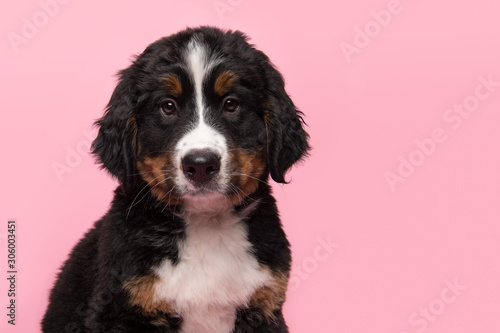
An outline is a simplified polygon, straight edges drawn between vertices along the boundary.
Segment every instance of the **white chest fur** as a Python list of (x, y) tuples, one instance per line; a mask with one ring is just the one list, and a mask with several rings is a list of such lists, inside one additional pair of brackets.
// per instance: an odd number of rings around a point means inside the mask
[(179, 262), (174, 266), (170, 260), (166, 260), (156, 269), (156, 273), (160, 278), (161, 282), (156, 286), (155, 295), (157, 300), (165, 300), (173, 304), (177, 312), (183, 317), (182, 332), (187, 333), (230, 333), (234, 326), (236, 308), (246, 304), (257, 289), (267, 284), (271, 279), (269, 271), (262, 269), (254, 256), (251, 255), (251, 245), (248, 240), (246, 227), (239, 217), (228, 211), (223, 211), (216, 214), (208, 214), (195, 213), (185, 217), (187, 223), (185, 239), (179, 243)]

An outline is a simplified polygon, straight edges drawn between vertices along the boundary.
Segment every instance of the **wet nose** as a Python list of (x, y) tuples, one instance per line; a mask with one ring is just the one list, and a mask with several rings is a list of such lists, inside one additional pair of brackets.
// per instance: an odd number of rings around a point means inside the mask
[(182, 159), (182, 167), (184, 175), (189, 179), (194, 182), (199, 184), (203, 184), (208, 182), (214, 178), (218, 174), (220, 170), (220, 156), (216, 153), (210, 150), (193, 149), (186, 154)]

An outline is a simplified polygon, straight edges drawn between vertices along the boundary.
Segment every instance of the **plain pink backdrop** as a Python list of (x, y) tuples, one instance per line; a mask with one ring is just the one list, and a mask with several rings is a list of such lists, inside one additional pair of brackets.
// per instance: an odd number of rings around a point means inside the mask
[[(342, 333), (396, 333), (433, 332), (446, 333), (500, 333), (500, 83), (500, 3), (496, 0), (459, 1), (390, 0), (328, 1), (199, 0), (169, 1), (66, 1), (58, 7), (41, 5), (52, 0), (4, 1), (0, 16), (2, 120), (0, 124), (1, 165), (0, 264), (4, 277), (7, 262), (6, 221), (14, 218), (18, 224), (18, 273), (17, 326), (7, 325), (7, 278), (0, 278), (0, 324), (1, 332), (37, 332), (58, 267), (81, 236), (107, 210), (116, 183), (96, 167), (88, 153), (93, 121), (101, 115), (116, 82), (115, 73), (129, 64), (133, 54), (140, 53), (150, 42), (189, 26), (207, 24), (245, 31), (256, 46), (268, 54), (286, 78), (288, 92), (306, 115), (313, 148), (311, 158), (288, 174), (292, 184), (274, 187), (287, 233), (292, 244), (294, 265), (285, 313), (291, 332)], [(66, 166), (62, 175), (53, 168)]]

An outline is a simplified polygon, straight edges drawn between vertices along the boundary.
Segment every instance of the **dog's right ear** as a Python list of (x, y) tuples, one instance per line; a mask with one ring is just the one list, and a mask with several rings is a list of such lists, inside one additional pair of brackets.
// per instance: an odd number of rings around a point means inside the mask
[(126, 190), (134, 186), (137, 173), (136, 168), (136, 144), (137, 126), (134, 114), (137, 104), (137, 96), (135, 92), (131, 67), (119, 72), (119, 82), (113, 93), (102, 118), (96, 121), (95, 125), (99, 128), (98, 134), (92, 145), (92, 152), (97, 158), (98, 163), (112, 175), (117, 178), (121, 185)]

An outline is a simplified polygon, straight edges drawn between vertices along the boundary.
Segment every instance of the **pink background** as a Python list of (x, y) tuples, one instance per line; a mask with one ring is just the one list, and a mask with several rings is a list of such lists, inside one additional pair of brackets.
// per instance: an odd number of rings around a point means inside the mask
[[(185, 0), (181, 1), (72, 1), (47, 8), (51, 15), (43, 14), (43, 5), (34, 0), (4, 2), (0, 17), (2, 119), (0, 135), (1, 153), (0, 259), (2, 272), (6, 272), (6, 220), (15, 219), (18, 224), (18, 270), (17, 326), (6, 325), (7, 281), (0, 273), (0, 331), (5, 332), (37, 332), (57, 270), (77, 240), (107, 210), (116, 183), (96, 167), (88, 152), (92, 122), (101, 115), (115, 84), (115, 73), (130, 63), (131, 55), (141, 52), (150, 42), (189, 26), (208, 24), (245, 31), (259, 48), (268, 54), (286, 77), (287, 88), (296, 103), (305, 113), (314, 148), (308, 161), (291, 172), (292, 184), (274, 188), (293, 250), (294, 267), (285, 310), (291, 332), (341, 333), (500, 332), (500, 113), (500, 4), (497, 0), (451, 1), (370, 0), (344, 1)], [(8, 40), (15, 34), (23, 36), (23, 26), (35, 20), (38, 32), (24, 27), (25, 43), (15, 46)], [(53, 165), (66, 165), (66, 173), (57, 175)], [(390, 174), (397, 181), (391, 186), (386, 177)], [(218, 14), (216, 4), (223, 6), (226, 11)]]

